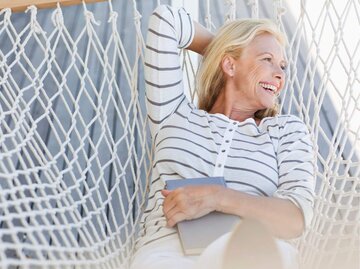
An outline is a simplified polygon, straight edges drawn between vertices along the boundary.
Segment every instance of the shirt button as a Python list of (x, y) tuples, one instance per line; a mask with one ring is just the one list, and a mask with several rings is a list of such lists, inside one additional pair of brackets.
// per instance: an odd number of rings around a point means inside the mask
[(234, 122), (233, 121), (233, 125), (236, 125), (238, 123)]
[(232, 132), (233, 130), (234, 129), (229, 129), (229, 132)]
[(220, 152), (225, 152), (227, 150), (224, 149)]
[(230, 141), (229, 140), (225, 140), (225, 143), (229, 143)]
[(222, 164), (219, 164), (216, 166), (221, 167), (222, 167)]

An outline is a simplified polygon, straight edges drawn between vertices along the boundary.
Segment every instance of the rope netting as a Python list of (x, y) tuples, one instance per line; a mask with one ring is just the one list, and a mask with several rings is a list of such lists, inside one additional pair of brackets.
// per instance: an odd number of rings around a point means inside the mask
[[(0, 268), (7, 268), (127, 268), (132, 254), (142, 210), (145, 204), (152, 157), (145, 107), (143, 64), (144, 35), (149, 15), (156, 5), (165, 1), (115, 1), (42, 11), (30, 6), (24, 14), (14, 14), (8, 9), (0, 10)], [(282, 112), (294, 114), (303, 119), (313, 134), (317, 155), (317, 172), (315, 214), (311, 227), (302, 237), (294, 242), (299, 248), (302, 268), (336, 268), (347, 263), (353, 269), (359, 263), (360, 243), (360, 89), (360, 4), (357, 0), (339, 1), (281, 1), (208, 1), (199, 1), (199, 21), (213, 31), (226, 21), (241, 17), (268, 17), (274, 19), (288, 35), (287, 57), (289, 64), (286, 88), (280, 97)], [(184, 79), (189, 87), (189, 97), (196, 100), (193, 82), (197, 67), (188, 51), (183, 56)]]

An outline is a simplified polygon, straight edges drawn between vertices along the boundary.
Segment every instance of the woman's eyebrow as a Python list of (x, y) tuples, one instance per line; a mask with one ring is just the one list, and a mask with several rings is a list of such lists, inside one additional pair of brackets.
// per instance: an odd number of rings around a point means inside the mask
[(270, 52), (264, 51), (266, 52), (261, 52), (258, 54), (256, 55), (259, 56), (266, 54), (270, 54), (272, 56), (274, 55)]

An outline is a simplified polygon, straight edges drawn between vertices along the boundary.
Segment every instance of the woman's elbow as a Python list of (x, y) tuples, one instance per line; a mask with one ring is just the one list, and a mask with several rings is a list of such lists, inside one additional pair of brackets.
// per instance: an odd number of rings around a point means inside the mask
[(300, 218), (302, 219), (295, 224), (294, 225), (292, 233), (293, 237), (293, 238), (297, 238), (303, 235), (303, 234), (305, 230), (305, 224), (303, 218)]
[(295, 214), (297, 215), (293, 217), (291, 222), (287, 227), (286, 232), (281, 236), (283, 240), (284, 239), (288, 240), (290, 239), (294, 239), (302, 236), (305, 230), (305, 222), (303, 216), (301, 212), (298, 213), (300, 214)]

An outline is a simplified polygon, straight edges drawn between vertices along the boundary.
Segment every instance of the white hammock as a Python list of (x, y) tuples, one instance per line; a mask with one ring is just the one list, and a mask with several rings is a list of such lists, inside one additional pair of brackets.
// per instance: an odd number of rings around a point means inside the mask
[[(51, 11), (39, 11), (34, 7), (29, 7), (26, 14), (11, 14), (10, 9), (0, 10), (0, 268), (91, 268), (127, 268), (132, 254), (141, 212), (146, 202), (147, 185), (151, 167), (151, 146), (146, 123), (142, 54), (144, 45), (143, 36), (149, 14), (157, 3), (127, 1), (114, 0), (104, 3), (77, 6), (72, 8), (57, 8)], [(338, 1), (301, 1), (291, 13), (290, 5), (295, 1), (230, 1), (200, 1), (200, 21), (213, 31), (223, 23), (223, 19), (233, 19), (240, 16), (271, 17), (288, 33), (289, 45), (287, 49), (289, 63), (287, 89), (282, 95), (282, 113), (292, 113), (302, 118), (314, 135), (317, 154), (317, 177), (315, 215), (310, 230), (295, 243), (299, 247), (302, 268), (338, 268), (347, 262), (355, 267), (355, 262), (359, 262), (360, 239), (360, 142), (360, 4), (358, 0)], [(186, 52), (184, 58), (185, 79), (191, 84), (195, 68)], [(13, 17), (18, 21), (27, 22), (19, 28)], [(69, 17), (77, 23), (71, 26), (67, 24)], [(127, 35), (121, 36), (120, 30), (127, 28)], [(192, 99), (197, 94), (191, 91)]]

